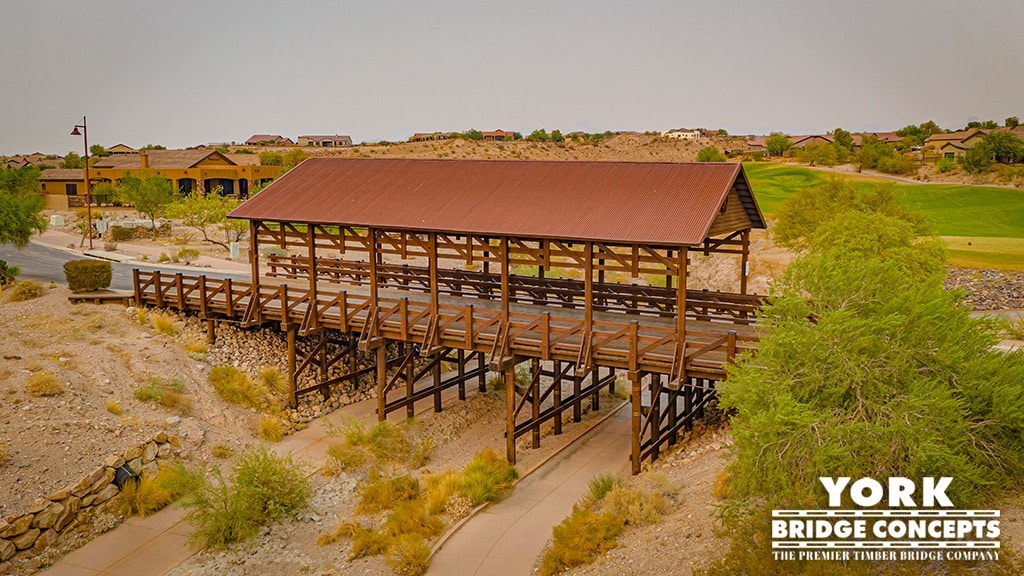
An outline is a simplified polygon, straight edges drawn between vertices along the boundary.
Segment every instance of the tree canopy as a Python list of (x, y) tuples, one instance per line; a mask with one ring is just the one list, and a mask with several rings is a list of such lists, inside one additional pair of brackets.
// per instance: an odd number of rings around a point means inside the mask
[(134, 206), (136, 210), (150, 219), (154, 238), (157, 233), (155, 219), (162, 216), (166, 208), (174, 201), (176, 196), (172, 181), (166, 178), (155, 176), (140, 178), (130, 174), (123, 177), (119, 182), (117, 186), (118, 195)]
[(772, 156), (780, 156), (790, 149), (793, 144), (789, 138), (780, 132), (772, 132), (767, 138), (765, 142), (765, 149), (768, 154)]
[(0, 170), (0, 244), (5, 243), (13, 244), (20, 249), (27, 245), (32, 234), (36, 231), (42, 232), (46, 226), (46, 220), (41, 214), (45, 202), (39, 191), (39, 170), (30, 166), (14, 169)]
[(714, 146), (709, 146), (701, 149), (696, 156), (696, 162), (724, 162), (728, 159)]

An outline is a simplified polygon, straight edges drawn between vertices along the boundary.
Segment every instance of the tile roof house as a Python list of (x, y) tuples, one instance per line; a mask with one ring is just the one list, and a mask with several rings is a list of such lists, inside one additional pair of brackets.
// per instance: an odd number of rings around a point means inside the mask
[(290, 139), (280, 135), (262, 134), (256, 134), (245, 141), (245, 145), (260, 146), (290, 146), (295, 143)]
[(408, 142), (430, 141), (451, 139), (452, 132), (434, 132), (432, 133), (416, 133), (409, 138)]
[(493, 131), (486, 131), (482, 132), (482, 139), (485, 141), (510, 141), (514, 140), (514, 132), (501, 130), (500, 129)]

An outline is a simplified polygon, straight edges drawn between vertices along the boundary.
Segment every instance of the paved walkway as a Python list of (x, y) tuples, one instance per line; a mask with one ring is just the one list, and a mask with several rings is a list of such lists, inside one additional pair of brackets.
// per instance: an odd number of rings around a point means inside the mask
[(483, 510), (463, 524), (457, 532), (447, 540), (433, 558), (428, 575), (483, 575), (524, 576), (532, 574), (535, 562), (551, 537), (551, 528), (571, 513), (573, 505), (588, 491), (590, 479), (601, 473), (615, 473), (628, 474), (630, 446), (630, 409), (628, 404), (621, 407), (606, 421), (588, 432), (562, 452), (519, 481), (510, 497)]

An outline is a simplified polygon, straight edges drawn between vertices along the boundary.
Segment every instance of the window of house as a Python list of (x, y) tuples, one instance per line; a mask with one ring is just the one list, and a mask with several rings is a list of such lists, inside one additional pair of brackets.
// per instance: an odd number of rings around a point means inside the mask
[(72, 196), (77, 195), (77, 184), (73, 183), (69, 183), (65, 185), (66, 187), (66, 195)]

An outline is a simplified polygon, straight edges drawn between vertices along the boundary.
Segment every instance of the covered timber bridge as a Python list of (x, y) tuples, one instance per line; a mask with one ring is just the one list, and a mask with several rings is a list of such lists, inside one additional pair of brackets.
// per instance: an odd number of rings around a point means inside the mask
[[(616, 371), (624, 371), (631, 386), (633, 472), (701, 414), (733, 357), (757, 345), (752, 323), (760, 299), (747, 294), (746, 276), (751, 229), (766, 227), (741, 165), (732, 163), (577, 162), (313, 158), (303, 162), (229, 215), (250, 221), (251, 282), (135, 271), (137, 302), (192, 311), (209, 321), (220, 318), (251, 326), (273, 323), (287, 333), (291, 400), (367, 373), (375, 374), (379, 419), (403, 409), (411, 416), (416, 401), (431, 399), (440, 411), (442, 390), (456, 385), (463, 399), (466, 384), (474, 380), (483, 391), (488, 370), (501, 374), (505, 382), (507, 456), (514, 463), (516, 439), (529, 433), (538, 447), (543, 424), (551, 420), (554, 434), (560, 434), (565, 411), (580, 421), (582, 401), (596, 405), (601, 388), (615, 389)], [(733, 291), (712, 291), (687, 283), (693, 255), (724, 258), (736, 273)], [(358, 349), (374, 353), (374, 365), (329, 379), (327, 370)], [(319, 369), (316, 386), (297, 387), (298, 375)], [(297, 352), (296, 336), (310, 336), (320, 342), (309, 351)], [(455, 366), (443, 379), (442, 361)], [(278, 255), (260, 256), (271, 246)]]

